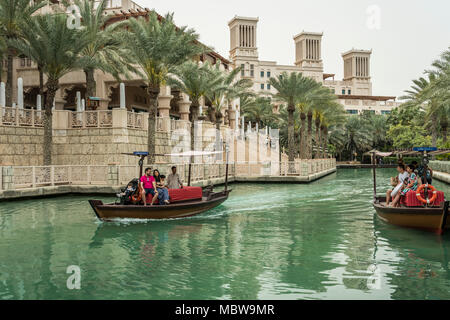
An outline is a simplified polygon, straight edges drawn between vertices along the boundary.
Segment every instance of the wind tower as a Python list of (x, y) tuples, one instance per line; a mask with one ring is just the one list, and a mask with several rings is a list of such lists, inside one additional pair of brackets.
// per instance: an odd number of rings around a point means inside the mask
[(323, 82), (323, 71), (322, 48), (322, 41), (323, 33), (309, 32), (304, 31), (294, 37), (295, 45), (295, 65), (299, 67), (304, 74), (313, 78), (319, 82)]

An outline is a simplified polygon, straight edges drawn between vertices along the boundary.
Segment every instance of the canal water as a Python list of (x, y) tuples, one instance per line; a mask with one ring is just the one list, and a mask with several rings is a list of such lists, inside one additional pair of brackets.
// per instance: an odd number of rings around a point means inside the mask
[[(310, 185), (235, 184), (230, 199), (219, 207), (204, 215), (184, 220), (110, 223), (98, 222), (87, 202), (88, 197), (74, 196), (0, 203), (0, 299), (450, 299), (450, 233), (442, 237), (422, 231), (404, 229), (388, 225), (378, 220), (371, 205), (372, 195), (371, 170), (342, 170)], [(380, 191), (385, 189), (394, 170), (378, 170), (378, 186)], [(436, 187), (450, 196), (450, 186), (436, 182)]]

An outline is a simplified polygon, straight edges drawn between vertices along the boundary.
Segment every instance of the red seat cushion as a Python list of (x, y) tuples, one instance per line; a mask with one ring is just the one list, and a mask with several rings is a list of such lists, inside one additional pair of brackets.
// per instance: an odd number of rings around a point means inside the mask
[[(417, 207), (425, 205), (420, 201), (418, 200), (416, 195), (418, 191), (409, 191), (406, 195), (406, 196), (401, 198), (401, 204), (403, 204), (407, 206), (408, 207)], [(441, 191), (437, 191), (437, 195), (436, 199), (432, 205), (435, 206), (440, 206), (442, 202), (446, 201), (445, 200), (444, 193)], [(424, 191), (422, 191), (421, 194), (423, 198), (425, 198)], [(429, 193), (429, 197), (433, 196), (431, 195), (433, 194)]]
[[(197, 200), (202, 199), (203, 192), (201, 187), (184, 187), (181, 189), (169, 189), (169, 195), (171, 203), (182, 202), (180, 201)], [(152, 197), (150, 193), (148, 196), (147, 194), (147, 202), (151, 204)], [(159, 203), (156, 199), (155, 204)]]

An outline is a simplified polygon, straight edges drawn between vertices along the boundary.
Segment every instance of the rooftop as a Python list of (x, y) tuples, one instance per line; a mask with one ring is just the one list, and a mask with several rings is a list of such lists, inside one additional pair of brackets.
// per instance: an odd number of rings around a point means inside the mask
[(364, 100), (383, 101), (396, 100), (396, 97), (394, 96), (373, 96), (353, 95), (337, 95), (339, 99), (359, 100)]
[(259, 17), (247, 17), (239, 16), (235, 15), (232, 19), (232, 20), (229, 21), (228, 25), (231, 25), (234, 21), (239, 20), (243, 20), (253, 22), (257, 22), (259, 21)]
[(342, 53), (342, 55), (343, 57), (350, 54), (354, 53), (365, 54), (371, 54), (372, 52), (372, 48), (371, 50), (367, 50), (359, 49), (352, 48), (352, 49), (346, 52)]

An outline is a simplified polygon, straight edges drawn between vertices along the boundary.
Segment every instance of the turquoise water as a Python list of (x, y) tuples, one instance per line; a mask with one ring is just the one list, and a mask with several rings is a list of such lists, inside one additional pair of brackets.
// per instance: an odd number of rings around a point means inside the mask
[[(219, 207), (204, 215), (184, 220), (112, 223), (101, 223), (97, 221), (85, 197), (74, 196), (0, 203), (0, 299), (450, 299), (450, 233), (441, 237), (422, 231), (404, 229), (388, 225), (378, 220), (371, 205), (372, 189), (371, 170), (343, 170), (309, 185), (234, 184), (231, 198)], [(74, 265), (80, 267), (80, 289), (69, 290), (67, 284), (67, 268)], [(394, 170), (378, 170), (379, 190), (383, 190)], [(450, 196), (450, 186), (436, 182), (437, 187)]]

